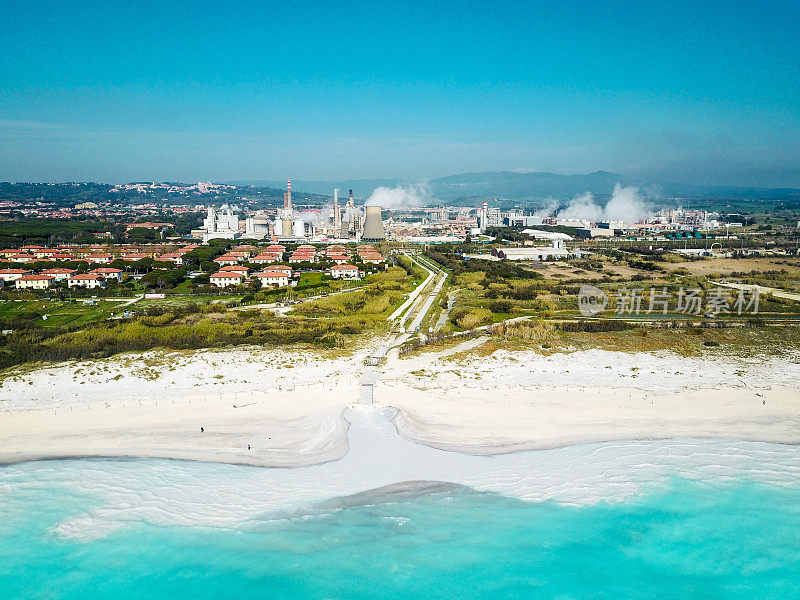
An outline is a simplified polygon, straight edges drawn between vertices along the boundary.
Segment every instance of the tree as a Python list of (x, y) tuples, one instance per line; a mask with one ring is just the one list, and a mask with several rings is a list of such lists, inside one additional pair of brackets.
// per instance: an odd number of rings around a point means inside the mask
[(130, 241), (135, 242), (150, 242), (157, 241), (161, 239), (160, 233), (157, 230), (139, 227), (135, 227), (128, 230), (127, 235)]
[(155, 269), (141, 278), (140, 282), (144, 285), (161, 289), (169, 287), (173, 287), (186, 280), (182, 272), (176, 269)]

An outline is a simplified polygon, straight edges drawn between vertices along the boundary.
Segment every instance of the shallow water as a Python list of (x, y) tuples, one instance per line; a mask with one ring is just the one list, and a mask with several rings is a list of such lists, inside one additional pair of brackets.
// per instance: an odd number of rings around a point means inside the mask
[[(179, 461), (94, 459), (34, 462), (0, 467), (0, 598), (539, 598), (799, 598), (800, 577), (800, 449), (794, 446), (721, 440), (683, 440), (595, 444), (490, 457), (450, 453), (407, 442), (397, 436), (386, 413), (372, 408), (349, 412), (351, 451), (341, 461), (296, 469), (272, 469)], [(458, 485), (399, 488), (364, 494), (365, 490), (412, 480), (447, 481)]]
[(426, 495), (408, 501), (384, 502), (331, 511), (311, 511), (293, 518), (252, 518), (240, 527), (164, 526), (134, 521), (100, 538), (90, 540), (60, 536), (56, 530), (58, 522), (97, 503), (96, 497), (62, 486), (23, 487), (3, 497), (0, 518), (0, 598), (110, 598), (730, 598), (797, 598), (800, 584), (800, 487), (759, 484), (747, 481), (718, 483), (673, 479), (628, 501), (569, 507), (552, 501), (530, 503), (497, 495), (464, 490)]

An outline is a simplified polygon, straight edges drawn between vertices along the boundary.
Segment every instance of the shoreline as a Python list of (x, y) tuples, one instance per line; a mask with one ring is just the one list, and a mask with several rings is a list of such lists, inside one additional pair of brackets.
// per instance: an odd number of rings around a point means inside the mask
[(347, 431), (349, 427), (336, 398), (325, 390), (310, 388), (316, 399), (314, 412), (298, 411), (298, 394), (289, 392), (273, 397), (271, 402), (256, 402), (236, 409), (227, 397), (200, 405), (190, 401), (146, 405), (113, 405), (90, 408), (75, 407), (61, 411), (49, 409), (8, 411), (0, 413), (0, 464), (44, 460), (88, 458), (158, 458), (269, 467), (300, 467), (339, 459), (348, 452)]
[[(800, 364), (782, 359), (739, 363), (723, 358), (702, 362), (677, 356), (589, 351), (543, 357), (529, 353), (499, 351), (490, 357), (458, 358), (422, 355), (405, 362), (392, 357), (374, 387), (376, 408), (396, 407), (391, 427), (406, 441), (449, 452), (487, 456), (610, 442), (688, 439), (734, 440), (800, 445), (800, 394), (789, 384), (800, 379)], [(39, 460), (90, 458), (158, 458), (269, 467), (303, 467), (338, 460), (349, 453), (347, 409), (356, 405), (360, 396), (359, 378), (364, 369), (356, 357), (319, 359), (304, 353), (280, 353), (237, 349), (162, 356), (161, 372), (155, 377), (159, 356), (55, 365), (3, 381), (0, 391), (0, 465)], [(636, 373), (649, 370), (658, 374), (646, 377), (648, 387), (637, 387)]]
[[(392, 421), (400, 435), (410, 441), (443, 450), (476, 455), (493, 455), (558, 448), (575, 445), (630, 441), (649, 441), (683, 439), (719, 439), (800, 445), (800, 395), (787, 388), (767, 389), (758, 396), (750, 390), (697, 389), (675, 394), (657, 394), (629, 388), (609, 388), (568, 393), (562, 388), (505, 388), (500, 391), (502, 403), (483, 401), (474, 390), (411, 389), (403, 387), (375, 392), (378, 398), (389, 397), (378, 405), (396, 407), (399, 411)], [(470, 406), (471, 410), (459, 411), (460, 404)]]
[(604, 502), (623, 502), (670, 480), (675, 475), (692, 480), (726, 480), (742, 476), (751, 481), (781, 486), (796, 485), (800, 474), (800, 446), (730, 441), (681, 439), (653, 443), (631, 441), (571, 446), (549, 450), (481, 456), (439, 450), (411, 442), (399, 436), (390, 419), (396, 412), (372, 406), (359, 406), (344, 412), (349, 424), (350, 450), (339, 460), (297, 468), (250, 468), (214, 462), (155, 460), (69, 460), (54, 464), (40, 461), (0, 468), (0, 489), (11, 490), (31, 484), (40, 489), (63, 484), (79, 495), (94, 494), (100, 501), (61, 519), (53, 530), (60, 536), (92, 540), (133, 522), (172, 525), (250, 528), (267, 520), (291, 518), (358, 505), (413, 498), (420, 489), (439, 490), (463, 488), (480, 493), (487, 492), (528, 502), (554, 501), (561, 505), (583, 506)]

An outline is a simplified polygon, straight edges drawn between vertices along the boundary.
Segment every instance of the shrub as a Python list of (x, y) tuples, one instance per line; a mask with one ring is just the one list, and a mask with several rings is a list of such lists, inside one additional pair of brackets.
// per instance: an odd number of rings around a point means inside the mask
[(483, 308), (469, 307), (461, 307), (453, 311), (450, 319), (452, 323), (462, 329), (471, 329), (487, 323), (491, 321), (491, 311)]
[(564, 331), (571, 332), (598, 332), (621, 331), (632, 329), (634, 326), (626, 321), (612, 320), (600, 320), (598, 321), (588, 321), (566, 322), (559, 324), (559, 328)]

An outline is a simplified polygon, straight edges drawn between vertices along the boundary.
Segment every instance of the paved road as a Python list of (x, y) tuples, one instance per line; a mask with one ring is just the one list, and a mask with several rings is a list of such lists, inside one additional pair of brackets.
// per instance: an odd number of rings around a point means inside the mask
[(400, 317), (409, 306), (411, 306), (420, 294), (433, 279), (435, 275), (433, 271), (419, 261), (415, 261), (413, 258), (409, 257), (414, 262), (423, 268), (428, 272), (428, 277), (414, 290), (410, 294), (406, 301), (386, 319), (390, 322)]
[[(408, 299), (388, 318), (389, 322), (396, 319), (408, 309), (401, 321), (401, 327), (409, 318), (418, 302), (422, 302), (421, 307), (408, 328), (406, 333), (398, 334), (393, 333), (386, 337), (375, 350), (368, 355), (367, 361), (382, 362), (391, 348), (403, 343), (410, 337), (423, 320), (442, 288), (448, 274), (434, 266), (438, 272), (443, 275), (426, 297), (421, 295), (429, 286), (437, 274), (421, 261), (413, 259), (416, 264), (425, 269), (429, 274), (425, 281), (421, 284), (410, 294)], [(381, 367), (377, 364), (367, 366), (361, 377), (360, 394), (359, 402), (365, 404), (372, 404), (374, 384), (382, 374)]]
[(414, 332), (421, 324), (441, 290), (447, 278), (448, 274), (442, 271), (442, 276), (428, 296), (417, 315), (412, 322), (408, 329), (409, 331)]

